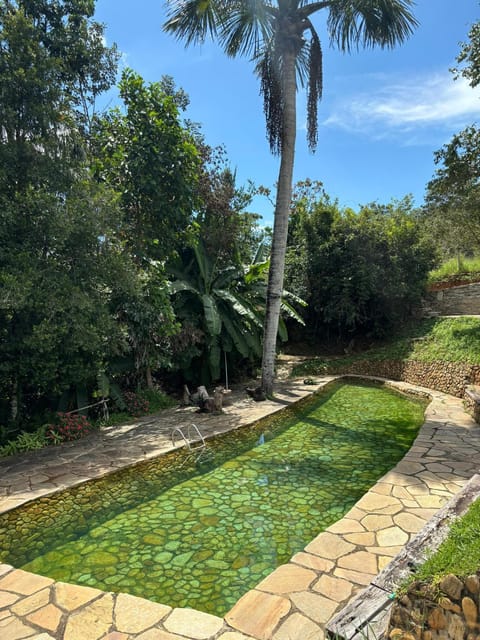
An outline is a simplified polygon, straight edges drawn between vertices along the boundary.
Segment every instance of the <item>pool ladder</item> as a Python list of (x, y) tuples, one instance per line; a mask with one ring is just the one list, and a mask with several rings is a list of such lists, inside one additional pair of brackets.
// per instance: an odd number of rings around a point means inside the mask
[(172, 430), (171, 437), (172, 445), (175, 447), (179, 439), (183, 440), (189, 452), (189, 454), (184, 461), (183, 464), (193, 457), (198, 460), (206, 449), (207, 446), (204, 438), (197, 426), (193, 423), (188, 426), (186, 431), (180, 427), (176, 427)]

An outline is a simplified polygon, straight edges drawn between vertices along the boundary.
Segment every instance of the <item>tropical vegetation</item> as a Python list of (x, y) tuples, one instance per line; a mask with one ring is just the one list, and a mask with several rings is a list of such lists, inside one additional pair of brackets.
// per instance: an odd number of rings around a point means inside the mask
[(398, 330), (392, 338), (365, 350), (349, 355), (312, 358), (294, 367), (292, 372), (292, 376), (302, 376), (321, 375), (333, 372), (340, 372), (342, 368), (351, 364), (356, 361), (405, 361), (410, 360), (424, 362), (451, 362), (471, 364), (478, 364), (480, 360), (480, 319), (476, 317), (460, 317), (456, 318), (433, 318), (411, 323), (402, 330)]
[[(309, 143), (315, 147), (316, 108), (322, 85), (320, 43), (312, 21), (315, 13), (325, 8), (330, 33), (341, 50), (361, 45), (391, 46), (403, 40), (414, 26), (408, 3), (398, 0), (230, 3), (174, 2), (167, 28), (192, 43), (212, 32), (231, 55), (254, 53), (264, 95), (269, 141), (282, 158), (274, 230), (262, 227), (260, 218), (251, 208), (253, 196), (268, 190), (252, 183), (239, 185), (224, 147), (210, 147), (199, 126), (185, 118), (189, 97), (169, 76), (149, 84), (133, 69), (124, 69), (119, 80), (119, 106), (97, 113), (98, 97), (116, 81), (119, 51), (105, 44), (104, 27), (94, 20), (95, 0), (9, 0), (0, 6), (0, 246), (0, 451), (5, 455), (62, 441), (76, 418), (60, 429), (62, 416), (84, 415), (92, 426), (108, 420), (102, 414), (106, 401), (112, 422), (167, 406), (165, 391), (256, 376), (263, 357), (263, 381), (268, 389), (276, 343), (300, 344), (342, 352), (354, 340), (361, 346), (398, 332), (418, 305), (431, 268), (447, 257), (479, 255), (473, 241), (479, 225), (475, 207), (478, 187), (477, 134), (474, 124), (438, 153), (441, 167), (431, 182), (427, 207), (415, 210), (410, 197), (388, 203), (368, 203), (354, 211), (331, 199), (319, 181), (306, 179), (292, 187), (295, 93), (303, 81), (309, 92)], [(458, 73), (478, 83), (478, 30), (472, 29), (459, 57)], [(278, 325), (266, 311), (280, 307)], [(462, 235), (466, 220), (475, 231)], [(439, 324), (434, 340), (443, 345)], [(469, 353), (477, 354), (472, 337)], [(452, 234), (442, 231), (445, 219)], [(290, 67), (296, 58), (298, 75)], [(447, 339), (455, 344), (455, 331)]]
[(328, 11), (327, 28), (331, 41), (343, 52), (360, 47), (392, 47), (403, 42), (418, 24), (410, 10), (414, 3), (410, 0), (334, 0), (327, 2), (311, 2), (296, 0), (250, 2), (246, 0), (172, 0), (170, 16), (164, 27), (188, 44), (202, 43), (208, 35), (217, 38), (228, 56), (248, 55), (255, 61), (255, 73), (259, 76), (266, 120), (267, 134), (272, 152), (281, 156), (277, 186), (271, 256), (268, 286), (262, 362), (262, 387), (266, 394), (272, 394), (273, 387), (277, 332), (280, 313), (292, 188), (297, 121), (296, 112), (296, 96), (298, 87), (305, 84), (307, 91), (307, 135), (309, 147), (314, 151), (317, 140), (317, 106), (322, 94), (323, 84), (322, 50), (319, 36), (313, 22), (313, 16), (322, 10)]

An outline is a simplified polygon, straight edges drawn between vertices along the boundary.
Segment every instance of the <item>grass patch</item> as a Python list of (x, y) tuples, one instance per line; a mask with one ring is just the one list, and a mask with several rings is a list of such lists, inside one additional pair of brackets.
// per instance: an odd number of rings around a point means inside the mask
[(363, 360), (378, 361), (391, 360), (413, 360), (425, 362), (443, 361), (448, 362), (460, 362), (470, 364), (480, 364), (480, 318), (434, 318), (423, 321), (411, 327), (390, 343), (375, 348), (352, 356), (334, 359), (318, 358), (307, 361), (294, 367), (291, 375), (299, 377), (324, 374), (329, 371), (339, 371), (344, 367), (356, 361)]
[(471, 506), (468, 512), (461, 518), (454, 522), (446, 539), (435, 553), (428, 558), (424, 564), (416, 569), (414, 579), (439, 581), (444, 575), (451, 573), (463, 577), (476, 573), (480, 567), (480, 541), (479, 537), (480, 527), (480, 499), (477, 499)]
[(444, 263), (438, 268), (432, 271), (429, 275), (429, 283), (446, 282), (450, 280), (460, 280), (471, 281), (480, 280), (480, 256), (469, 258), (462, 256), (459, 258), (453, 258)]

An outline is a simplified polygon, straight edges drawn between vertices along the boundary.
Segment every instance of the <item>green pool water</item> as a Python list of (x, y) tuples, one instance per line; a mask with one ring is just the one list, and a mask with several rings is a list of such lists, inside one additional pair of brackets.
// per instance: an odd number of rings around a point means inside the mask
[[(31, 558), (20, 568), (64, 581), (93, 586), (105, 590), (126, 592), (177, 607), (186, 606), (223, 616), (243, 594), (295, 553), (304, 548), (316, 535), (342, 516), (371, 486), (406, 453), (422, 423), (425, 404), (375, 385), (337, 383), (322, 394), (289, 412), (287, 417), (244, 429), (211, 442), (202, 461), (188, 463), (175, 471), (167, 467), (161, 477), (175, 478), (176, 484), (169, 486), (149, 464), (145, 479), (140, 479), (141, 468), (130, 470), (122, 490), (134, 492), (130, 498), (123, 498), (123, 507), (112, 509), (112, 494), (100, 487), (99, 493), (104, 494), (108, 517), (101, 515), (101, 497), (92, 489), (71, 499), (78, 511), (77, 522), (69, 523), (63, 532), (57, 525), (59, 518), (53, 515), (48, 526), (48, 545), (39, 535), (30, 537), (31, 550), (19, 558)], [(35, 515), (16, 519), (16, 545), (3, 561), (14, 560), (19, 548), (30, 540), (22, 541), (22, 525)], [(38, 501), (37, 512), (45, 515), (49, 500)], [(175, 454), (177, 463), (184, 459), (184, 452)], [(115, 475), (107, 481), (113, 486)], [(83, 499), (85, 508), (77, 509)], [(234, 446), (241, 452), (235, 457)]]

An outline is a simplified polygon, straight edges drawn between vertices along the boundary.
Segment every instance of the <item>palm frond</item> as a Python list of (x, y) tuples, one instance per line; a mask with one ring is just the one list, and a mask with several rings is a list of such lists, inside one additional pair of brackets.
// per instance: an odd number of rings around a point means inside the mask
[(220, 41), (226, 53), (231, 57), (239, 55), (250, 55), (255, 59), (263, 41), (269, 41), (272, 34), (272, 20), (271, 7), (263, 0), (245, 0), (241, 2), (231, 2), (220, 28)]
[(164, 30), (171, 33), (178, 39), (184, 41), (187, 46), (194, 44), (200, 44), (204, 42), (207, 36), (216, 37), (218, 25), (222, 9), (225, 4), (222, 0), (174, 0), (169, 3), (168, 19), (163, 26)]
[(377, 46), (391, 48), (405, 41), (419, 24), (410, 10), (414, 5), (413, 0), (331, 0), (329, 7), (329, 14), (327, 25), (331, 40), (340, 50), (348, 52), (355, 48)]

